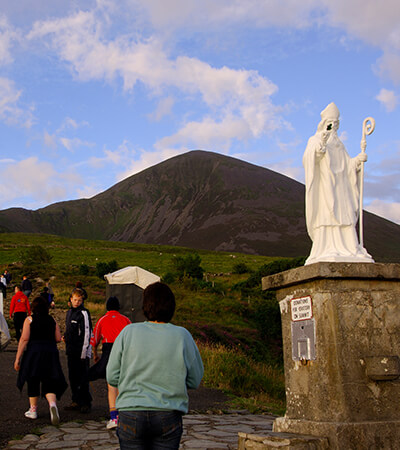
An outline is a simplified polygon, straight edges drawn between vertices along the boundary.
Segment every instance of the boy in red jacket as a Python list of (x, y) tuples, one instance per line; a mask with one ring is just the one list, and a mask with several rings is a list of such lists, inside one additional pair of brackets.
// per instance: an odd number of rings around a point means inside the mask
[[(94, 329), (94, 334), (91, 340), (93, 351), (94, 360), (95, 364), (89, 369), (89, 380), (92, 381), (101, 378), (106, 378), (106, 368), (112, 347), (115, 340), (123, 328), (131, 323), (129, 318), (119, 313), (120, 305), (119, 301), (117, 297), (110, 297), (107, 301), (106, 305), (107, 313), (98, 320)], [(110, 411), (110, 420), (107, 422), (106, 429), (112, 429), (117, 427), (118, 412), (115, 407), (116, 399), (118, 395), (118, 389), (108, 384), (108, 399)], [(100, 359), (97, 353), (97, 348), (102, 341), (102, 354)]]
[(10, 306), (10, 319), (14, 315), (13, 319), (16, 332), (16, 338), (19, 343), (21, 335), (24, 322), (28, 314), (30, 315), (31, 311), (29, 301), (27, 296), (22, 292), (22, 288), (18, 284), (15, 288), (15, 294), (12, 298)]

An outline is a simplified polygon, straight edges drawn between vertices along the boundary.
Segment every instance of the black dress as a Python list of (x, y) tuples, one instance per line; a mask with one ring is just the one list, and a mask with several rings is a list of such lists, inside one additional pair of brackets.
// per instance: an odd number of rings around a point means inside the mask
[(55, 335), (55, 330), (56, 324), (53, 318), (49, 315), (43, 315), (33, 314), (30, 329), (30, 338), (26, 350), (23, 355), (17, 381), (17, 387), (22, 390), (24, 383), (34, 378), (39, 380), (43, 383), (50, 383), (54, 388), (54, 393), (59, 400), (62, 395), (68, 386), (65, 379), (60, 362), (58, 349), (56, 344)]

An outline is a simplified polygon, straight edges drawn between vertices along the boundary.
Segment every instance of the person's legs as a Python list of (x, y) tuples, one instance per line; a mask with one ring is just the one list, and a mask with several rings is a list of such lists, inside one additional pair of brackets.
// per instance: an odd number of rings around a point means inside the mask
[(57, 384), (55, 380), (46, 379), (42, 383), (42, 395), (45, 395), (49, 405), (49, 408), (51, 423), (56, 426), (59, 425), (60, 419), (58, 410), (56, 402), (57, 402)]
[(72, 397), (72, 404), (65, 409), (79, 409), (79, 391), (80, 369), (80, 357), (75, 355), (67, 355), (68, 367), (68, 373), (69, 381)]
[(89, 389), (89, 358), (81, 359), (79, 355), (68, 355), (68, 369), (70, 386), (72, 394), (72, 404), (65, 409), (69, 410), (81, 410), (81, 412), (89, 412), (91, 407), (92, 398)]
[(151, 426), (152, 432), (152, 444), (151, 446), (152, 450), (179, 449), (180, 442), (183, 431), (182, 413), (177, 411), (161, 411), (157, 412), (152, 412)]
[(27, 381), (27, 389), (30, 407), (28, 411), (25, 412), (25, 417), (32, 419), (36, 419), (38, 415), (37, 412), (37, 406), (40, 393), (40, 383), (38, 379), (33, 378)]
[(89, 412), (91, 408), (92, 398), (89, 387), (89, 371), (90, 359), (86, 358), (80, 360), (80, 369), (79, 392), (79, 400), (78, 402), (81, 407), (81, 412), (85, 413)]
[(27, 313), (25, 312), (15, 312), (13, 316), (15, 330), (16, 332), (16, 338), (18, 342), (19, 342), (22, 332), (23, 325), (25, 320), (27, 316)]
[(58, 409), (56, 403), (56, 394), (54, 393), (46, 393), (45, 396), (48, 402), (49, 406), (50, 416), (52, 425), (59, 425), (60, 419)]
[(108, 389), (108, 399), (110, 415), (110, 419), (107, 423), (106, 427), (108, 428), (106, 429), (112, 429), (117, 427), (118, 421), (118, 412), (116, 408), (116, 399), (118, 395), (118, 389), (108, 384), (107, 383)]
[(120, 411), (119, 416), (117, 432), (117, 437), (118, 435), (121, 450), (144, 450), (152, 448), (147, 445), (148, 426), (147, 411)]
[(183, 430), (182, 419), (182, 413), (175, 411), (120, 411), (119, 416), (117, 433), (121, 450), (144, 449), (154, 450), (167, 449), (179, 449), (179, 446)]

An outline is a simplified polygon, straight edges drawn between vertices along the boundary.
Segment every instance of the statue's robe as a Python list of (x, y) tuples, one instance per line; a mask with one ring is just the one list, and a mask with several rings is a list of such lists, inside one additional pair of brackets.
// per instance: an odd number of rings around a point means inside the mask
[(350, 158), (343, 144), (335, 133), (331, 133), (326, 145), (324, 154), (320, 152), (322, 132), (318, 132), (309, 139), (303, 158), (303, 163), (305, 170), (306, 192), (306, 215), (307, 231), (313, 243), (311, 253), (305, 264), (321, 261), (340, 261), (347, 262), (366, 260), (371, 263), (371, 258), (364, 249), (360, 247), (355, 228), (358, 219), (359, 203), (359, 186), (357, 170), (359, 164), (357, 158)]

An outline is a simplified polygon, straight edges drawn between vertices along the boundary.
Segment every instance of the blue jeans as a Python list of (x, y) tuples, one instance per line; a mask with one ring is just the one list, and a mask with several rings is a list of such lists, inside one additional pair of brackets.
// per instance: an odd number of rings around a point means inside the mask
[(142, 449), (150, 450), (169, 449), (179, 449), (180, 440), (183, 432), (182, 417), (182, 413), (178, 411), (119, 411), (118, 426), (117, 433), (119, 440), (121, 450)]

